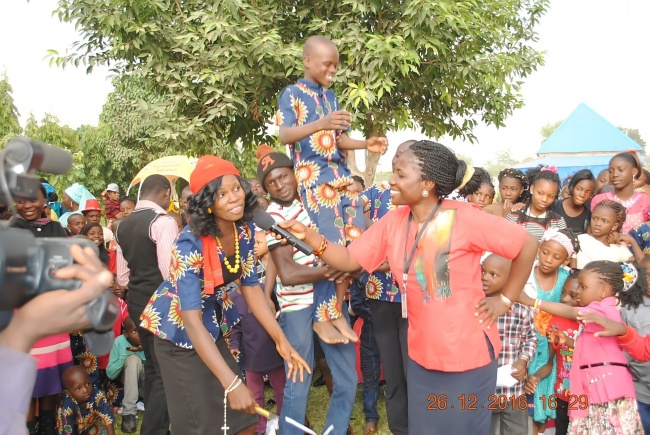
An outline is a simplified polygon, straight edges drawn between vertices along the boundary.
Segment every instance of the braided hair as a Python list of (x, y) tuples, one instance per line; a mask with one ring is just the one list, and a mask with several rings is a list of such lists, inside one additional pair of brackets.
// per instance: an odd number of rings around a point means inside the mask
[(498, 180), (500, 184), (504, 178), (513, 178), (517, 180), (521, 183), (522, 188), (522, 192), (515, 202), (516, 203), (523, 202), (525, 197), (525, 193), (528, 187), (528, 179), (524, 173), (520, 170), (513, 168), (506, 168), (501, 171), (498, 175)]
[(636, 269), (636, 281), (626, 290), (624, 287), (624, 273), (622, 267), (622, 263), (610, 261), (594, 261), (587, 264), (581, 271), (591, 271), (598, 274), (601, 280), (612, 287), (616, 297), (622, 305), (627, 308), (637, 308), (643, 301), (643, 297), (647, 287), (647, 281), (645, 269), (635, 262), (626, 264)]
[(484, 169), (480, 167), (475, 167), (474, 170), (475, 171), (473, 175), (463, 188), (459, 189), (459, 193), (462, 197), (466, 197), (470, 195), (474, 194), (480, 189), (483, 184), (488, 184), (494, 191), (494, 186), (492, 182), (491, 177), (488, 172)]
[[(208, 213), (208, 208), (213, 206), (215, 199), (215, 195), (222, 184), (223, 177), (219, 177), (206, 185), (195, 195), (188, 196), (188, 213), (190, 217), (190, 226), (193, 232), (197, 236), (206, 236), (221, 237), (222, 234), (214, 218), (214, 214)], [(254, 214), (259, 210), (258, 196), (252, 192), (250, 182), (236, 175), (245, 193), (244, 216), (236, 223), (248, 222), (252, 221)]]
[(595, 206), (594, 209), (599, 207), (608, 208), (614, 211), (616, 220), (615, 227), (612, 229), (619, 232), (626, 220), (626, 211), (625, 207), (621, 204), (615, 201), (607, 199), (604, 199)]
[(462, 182), (467, 166), (463, 160), (459, 160), (451, 149), (439, 143), (427, 140), (421, 140), (411, 145), (409, 151), (413, 153), (419, 162), (422, 174), (422, 179), (435, 182), (436, 195), (440, 198), (445, 198), (455, 190)]
[(523, 202), (530, 206), (532, 198), (532, 194), (531, 190), (536, 183), (541, 180), (545, 180), (557, 184), (556, 198), (560, 192), (561, 181), (557, 173), (542, 165), (538, 166), (530, 169), (526, 172), (526, 176), (528, 180), (529, 187), (527, 192), (524, 193), (524, 198)]

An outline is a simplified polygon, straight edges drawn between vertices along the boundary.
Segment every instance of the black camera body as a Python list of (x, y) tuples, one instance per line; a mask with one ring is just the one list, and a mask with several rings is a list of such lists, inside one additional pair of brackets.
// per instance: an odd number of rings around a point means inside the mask
[[(60, 289), (75, 290), (83, 284), (77, 279), (61, 280), (54, 275), (56, 271), (74, 263), (69, 247), (76, 244), (85, 247), (91, 247), (97, 252), (97, 247), (89, 240), (78, 238), (71, 239), (61, 238), (37, 238), (28, 230), (9, 228), (4, 221), (0, 226), (0, 331), (8, 324), (15, 309), (19, 308), (33, 298), (48, 291)], [(13, 208), (14, 197), (26, 199), (35, 199), (40, 187), (40, 180), (35, 176), (38, 170), (59, 174), (67, 173), (72, 165), (72, 158), (68, 152), (24, 137), (18, 137), (11, 140), (0, 153), (0, 201)], [(87, 308), (87, 315), (95, 331), (101, 332), (110, 331), (117, 318), (119, 309), (114, 295), (107, 290), (102, 296), (89, 304)]]
[(81, 284), (79, 280), (66, 280), (58, 279), (53, 273), (59, 269), (74, 264), (70, 252), (70, 246), (76, 244), (84, 247), (88, 246), (97, 249), (91, 241), (78, 238), (74, 239), (60, 239), (36, 238), (28, 231), (11, 228), (1, 228), (0, 234), (0, 281), (2, 288), (2, 297), (0, 297), (0, 310), (10, 310), (23, 305), (35, 296), (54, 289), (62, 289), (73, 290), (79, 288)]

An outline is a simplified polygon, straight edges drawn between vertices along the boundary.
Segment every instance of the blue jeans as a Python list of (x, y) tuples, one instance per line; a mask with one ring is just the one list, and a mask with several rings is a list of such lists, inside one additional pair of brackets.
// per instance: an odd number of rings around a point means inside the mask
[(360, 346), (361, 371), (363, 376), (362, 397), (364, 415), (367, 422), (378, 422), (379, 416), (376, 407), (379, 395), (379, 385), (381, 372), (379, 352), (375, 340), (372, 323), (369, 319), (365, 319), (361, 329)]
[[(348, 427), (354, 404), (358, 380), (355, 367), (355, 351), (353, 343), (331, 345), (324, 343), (321, 339), (320, 343), (331, 371), (333, 380), (333, 391), (326, 416), (325, 430), (332, 424), (334, 427), (333, 435), (345, 435)], [(310, 367), (313, 367), (314, 359), (313, 334), (314, 306), (297, 311), (280, 313), (279, 323), (289, 342)], [(280, 419), (280, 432), (284, 435), (303, 435), (303, 431), (291, 425), (285, 423), (285, 418), (289, 417), (302, 424), (305, 418), (308, 399), (311, 385), (312, 375), (306, 375), (304, 382), (287, 380), (284, 392), (284, 399)], [(347, 307), (342, 310), (348, 320)]]
[(644, 430), (647, 435), (650, 435), (650, 404), (644, 403), (637, 400), (638, 410)]

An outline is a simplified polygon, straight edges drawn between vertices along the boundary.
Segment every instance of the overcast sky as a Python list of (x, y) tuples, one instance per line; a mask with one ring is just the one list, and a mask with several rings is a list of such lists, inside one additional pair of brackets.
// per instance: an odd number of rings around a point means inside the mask
[[(501, 129), (483, 126), (476, 129), (477, 145), (442, 138), (441, 142), (451, 146), (460, 153), (471, 157), (476, 165), (482, 164), (502, 150), (508, 150), (516, 160), (535, 155), (541, 141), (539, 131), (545, 124), (566, 118), (579, 103), (584, 102), (615, 125), (639, 129), (643, 138), (650, 143), (650, 87), (649, 83), (650, 51), (647, 46), (650, 39), (650, 0), (552, 0), (550, 9), (538, 26), (539, 38), (538, 48), (547, 52), (545, 65), (528, 78), (523, 88), (525, 106), (506, 121), (506, 127)], [(54, 0), (3, 0), (3, 11), (0, 17), (0, 71), (6, 71), (13, 89), (15, 103), (20, 112), (22, 126), (31, 111), (39, 119), (47, 112), (54, 114), (64, 123), (74, 128), (84, 124), (96, 124), (111, 85), (107, 70), (98, 68), (88, 76), (83, 68), (68, 67), (64, 70), (49, 66), (45, 58), (48, 49), (55, 49), (62, 53), (79, 37), (73, 26), (61, 23), (52, 13), (58, 3)], [(418, 132), (396, 132), (387, 134), (393, 150), (402, 140), (425, 137)], [(387, 170), (392, 152), (381, 158), (382, 169)]]

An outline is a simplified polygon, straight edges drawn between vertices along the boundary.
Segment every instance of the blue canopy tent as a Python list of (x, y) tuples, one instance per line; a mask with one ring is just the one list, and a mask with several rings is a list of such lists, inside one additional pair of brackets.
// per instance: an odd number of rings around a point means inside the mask
[(642, 152), (643, 148), (630, 138), (615, 126), (582, 102), (549, 137), (542, 145), (538, 151), (538, 158), (533, 160), (521, 163), (513, 167), (525, 170), (540, 165), (557, 167), (560, 178), (565, 179), (581, 169), (590, 169), (596, 177), (600, 171), (607, 168), (610, 160), (615, 154), (631, 149)]

